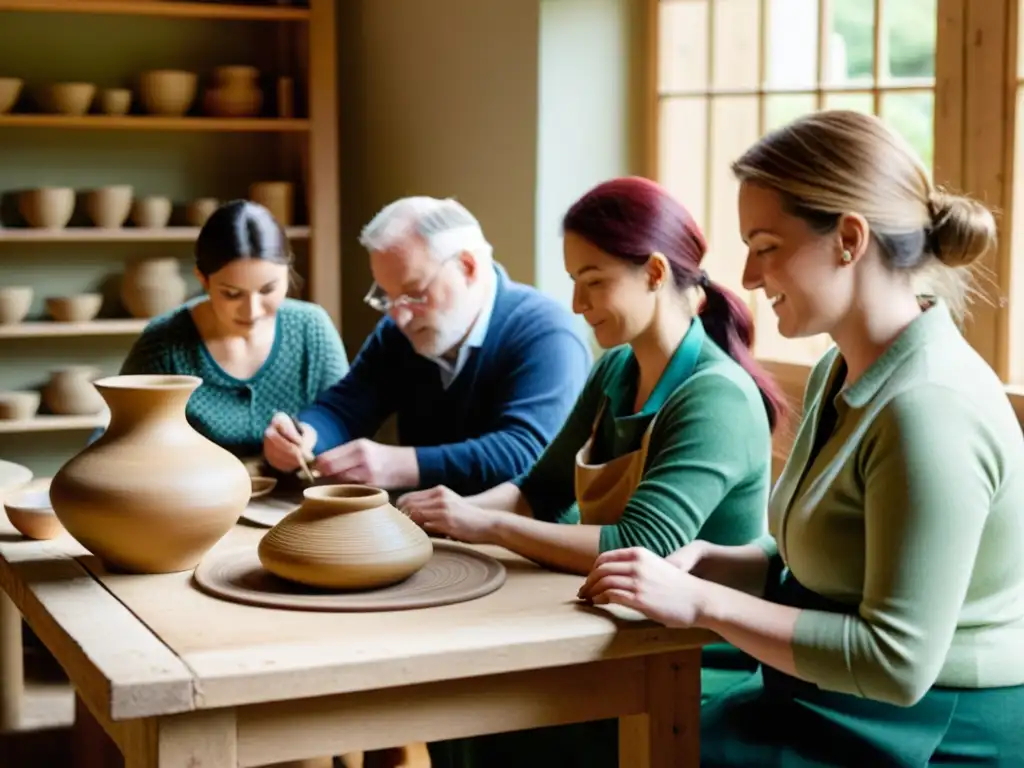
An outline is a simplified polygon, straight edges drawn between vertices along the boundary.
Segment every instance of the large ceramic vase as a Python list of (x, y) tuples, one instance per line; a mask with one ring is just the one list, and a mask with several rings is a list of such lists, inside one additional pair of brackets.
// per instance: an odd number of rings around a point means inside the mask
[(422, 568), (433, 555), (433, 546), (426, 532), (390, 504), (386, 491), (362, 485), (324, 485), (304, 489), (302, 504), (268, 531), (258, 544), (258, 556), (264, 568), (278, 577), (313, 587), (336, 589), (367, 589), (384, 587), (406, 579)]
[(110, 408), (110, 423), (103, 435), (65, 464), (52, 480), (50, 492), (54, 512), (70, 534), (112, 569), (140, 573), (164, 573), (188, 570), (196, 566), (203, 555), (234, 525), (246, 506), (251, 492), (251, 478), (241, 461), (194, 430), (186, 420), (185, 407), (193, 391), (203, 382), (198, 376), (126, 375), (99, 379), (93, 383)]

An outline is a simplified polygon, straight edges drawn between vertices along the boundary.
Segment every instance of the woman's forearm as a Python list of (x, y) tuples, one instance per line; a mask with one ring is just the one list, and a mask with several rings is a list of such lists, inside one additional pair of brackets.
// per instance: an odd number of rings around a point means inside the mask
[(473, 496), (466, 497), (466, 501), (480, 508), (505, 511), (530, 518), (534, 517), (532, 511), (526, 499), (516, 485), (510, 482), (506, 482)]
[(599, 553), (601, 525), (574, 525), (546, 522), (506, 512), (497, 514), (490, 536), (490, 542), (504, 547), (545, 567), (582, 575), (588, 573)]
[(701, 608), (698, 626), (713, 631), (726, 641), (768, 666), (787, 674), (796, 675), (793, 648), (794, 632), (800, 609), (774, 603), (711, 581), (705, 581), (701, 588)]
[(770, 561), (768, 556), (762, 548), (754, 544), (739, 546), (709, 545), (710, 552), (700, 560), (691, 572), (695, 576), (758, 597), (764, 596)]

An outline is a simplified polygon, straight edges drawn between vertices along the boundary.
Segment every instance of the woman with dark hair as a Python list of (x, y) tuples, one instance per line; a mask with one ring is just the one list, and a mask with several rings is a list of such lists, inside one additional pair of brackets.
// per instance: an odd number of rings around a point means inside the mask
[(267, 209), (255, 203), (240, 200), (227, 203), (214, 212), (200, 231), (195, 248), (195, 272), (205, 293), (150, 321), (122, 364), (121, 374), (182, 374), (200, 376), (204, 382), (191, 397), (186, 410), (190, 422), (198, 431), (243, 459), (261, 456), (264, 431), (277, 411), (297, 413), (345, 375), (349, 364), (339, 336), (326, 312), (317, 305), (286, 297), (292, 280), (292, 253), (285, 233)]
[[(403, 496), (397, 504), (426, 531), (473, 543), (498, 544), (548, 567), (585, 575), (602, 552), (640, 546), (664, 558), (698, 538), (722, 545), (744, 545), (764, 534), (770, 482), (772, 429), (783, 420), (784, 398), (751, 357), (752, 319), (742, 300), (708, 277), (701, 267), (706, 249), (703, 236), (687, 210), (656, 183), (640, 178), (620, 178), (596, 186), (572, 206), (563, 221), (565, 268), (574, 282), (573, 311), (584, 316), (606, 353), (595, 368), (563, 428), (526, 476), (465, 499), (442, 487)], [(533, 731), (521, 740), (500, 736), (475, 741), (480, 766), (515, 763), (513, 741), (526, 747), (566, 729)], [(581, 735), (580, 740), (556, 738), (539, 751), (559, 765), (583, 765), (579, 746), (594, 738)], [(719, 646), (705, 654), (706, 667), (738, 666), (743, 677), (753, 671), (754, 663), (731, 648)], [(598, 738), (592, 747), (596, 761), (608, 745)], [(431, 749), (436, 766), (446, 762), (438, 744)], [(708, 680), (708, 692), (721, 687)]]

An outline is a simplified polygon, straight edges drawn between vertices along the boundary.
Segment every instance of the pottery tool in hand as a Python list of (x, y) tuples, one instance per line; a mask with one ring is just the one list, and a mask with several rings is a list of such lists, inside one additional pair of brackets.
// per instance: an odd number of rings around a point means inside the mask
[(289, 416), (300, 437), (300, 443), (296, 445), (301, 470), (306, 480), (311, 484), (315, 483), (316, 478), (313, 472), (309, 469), (308, 463), (314, 460), (311, 454), (307, 457), (304, 447), (301, 443), (301, 438), (303, 431), (300, 423), (295, 416)]

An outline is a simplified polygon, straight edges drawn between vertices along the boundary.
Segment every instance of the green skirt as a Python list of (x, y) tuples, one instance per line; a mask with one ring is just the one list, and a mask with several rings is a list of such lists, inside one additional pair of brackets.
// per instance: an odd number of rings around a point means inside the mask
[[(428, 744), (432, 768), (618, 768), (618, 720), (612, 719), (593, 722), (533, 729)], [(727, 690), (733, 688), (754, 676), (758, 665), (754, 659), (725, 642), (704, 647), (702, 655), (702, 701), (706, 701)]]
[[(802, 768), (842, 766), (880, 768), (921, 768), (934, 765), (1024, 767), (1024, 686), (983, 689), (958, 689), (935, 686), (915, 706), (903, 707), (820, 689), (815, 685), (767, 667), (708, 703), (701, 711), (701, 768)], [(766, 597), (777, 602), (798, 607), (849, 613), (851, 609), (807, 590), (776, 561)]]

